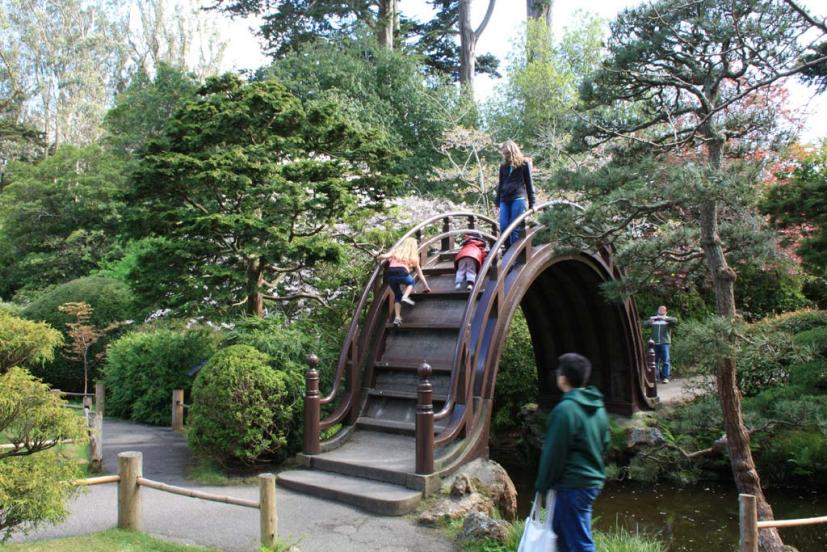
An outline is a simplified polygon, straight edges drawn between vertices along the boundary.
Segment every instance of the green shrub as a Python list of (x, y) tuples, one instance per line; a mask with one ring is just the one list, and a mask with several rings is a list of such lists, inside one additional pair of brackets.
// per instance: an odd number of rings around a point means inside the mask
[(527, 403), (536, 402), (538, 395), (538, 377), (529, 329), (522, 310), (518, 310), (511, 323), (501, 357), (495, 390), (493, 419), (492, 424), (495, 432), (502, 431), (518, 425), (520, 408)]
[(66, 501), (78, 491), (70, 481), (81, 476), (81, 467), (63, 445), (52, 446), (47, 442), (69, 439), (81, 444), (87, 439), (82, 418), (63, 406), (63, 401), (24, 369), (15, 367), (0, 376), (0, 433), (4, 440), (19, 446), (15, 449), (0, 449), (0, 542), (8, 538), (12, 531), (29, 531), (45, 523), (56, 523), (67, 517)]
[[(63, 304), (72, 302), (89, 304), (94, 310), (90, 322), (94, 327), (103, 328), (115, 322), (130, 320), (136, 315), (131, 291), (125, 283), (107, 278), (93, 277), (77, 279), (56, 287), (40, 296), (22, 311), (23, 318), (46, 322), (66, 335), (66, 323), (72, 321), (72, 317), (58, 311), (58, 307)], [(60, 355), (51, 362), (32, 368), (32, 373), (45, 381), (54, 387), (67, 391), (83, 390), (83, 369), (80, 363), (71, 361)], [(107, 344), (117, 337), (118, 332), (113, 332), (101, 339), (91, 350), (89, 355), (93, 358), (104, 351)], [(90, 382), (97, 379), (98, 363), (93, 363), (89, 376)]]
[(761, 474), (769, 479), (777, 481), (804, 480), (823, 480), (827, 473), (827, 436), (822, 428), (811, 428), (809, 429), (798, 429), (780, 432), (762, 442), (762, 448), (758, 456), (758, 468)]
[(170, 421), (170, 397), (173, 389), (184, 389), (186, 401), (189, 396), (193, 379), (187, 372), (199, 363), (207, 360), (216, 352), (220, 334), (208, 328), (184, 329), (148, 328), (123, 335), (109, 346), (103, 376), (108, 391), (107, 414), (135, 421), (158, 425), (167, 425)]
[(265, 461), (281, 461), (290, 453), (289, 446), (290, 441), (301, 442), (298, 433), (302, 410), (301, 391), (302, 381), (290, 372), (275, 370), (269, 366), (270, 357), (248, 345), (233, 345), (216, 353), (198, 374), (192, 388), (192, 405), (187, 433), (188, 442), (195, 450), (225, 466), (238, 463), (249, 464)]
[(36, 366), (54, 359), (54, 350), (64, 342), (60, 333), (45, 323), (25, 320), (8, 313), (4, 310), (0, 310), (0, 375), (15, 366), (28, 367)]
[(760, 329), (764, 328), (773, 331), (779, 331), (794, 334), (822, 326), (827, 326), (827, 311), (823, 310), (805, 309), (789, 312), (776, 316), (768, 317), (752, 325), (755, 329)]
[(796, 267), (776, 266), (763, 266), (756, 263), (748, 263), (737, 267), (738, 281), (735, 291), (736, 304), (739, 311), (746, 320), (751, 321), (771, 315), (802, 308), (810, 305), (809, 301), (805, 296), (802, 289), (804, 278), (801, 274), (796, 273)]
[(797, 343), (811, 348), (814, 354), (821, 357), (827, 358), (827, 326), (801, 331), (794, 336), (795, 343)]
[(655, 537), (643, 534), (638, 531), (633, 532), (619, 525), (609, 531), (594, 531), (594, 538), (596, 549), (602, 552), (665, 552), (669, 549), (664, 543)]
[(795, 365), (790, 370), (790, 384), (798, 386), (809, 390), (814, 393), (827, 393), (827, 361), (820, 359)]

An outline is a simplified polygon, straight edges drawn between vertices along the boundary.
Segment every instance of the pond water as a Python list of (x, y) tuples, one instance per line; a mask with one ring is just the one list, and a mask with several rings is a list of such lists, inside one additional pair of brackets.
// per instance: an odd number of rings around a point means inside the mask
[[(718, 483), (701, 483), (683, 488), (666, 484), (646, 485), (628, 482), (612, 482), (607, 485), (594, 505), (594, 527), (605, 531), (620, 525), (630, 530), (657, 536), (669, 544), (669, 552), (712, 552), (737, 550), (738, 536), (738, 494), (734, 486)], [(818, 491), (769, 489), (767, 495), (777, 518), (786, 519), (827, 515), (827, 493)], [(536, 474), (536, 466), (515, 465), (509, 462), (509, 457), (499, 457), (492, 450), (492, 458), (504, 466), (517, 487), (519, 517), (527, 516), (533, 497), (533, 485)], [(827, 552), (827, 524), (818, 525), (781, 529), (781, 535), (786, 543), (796, 547), (802, 552)]]

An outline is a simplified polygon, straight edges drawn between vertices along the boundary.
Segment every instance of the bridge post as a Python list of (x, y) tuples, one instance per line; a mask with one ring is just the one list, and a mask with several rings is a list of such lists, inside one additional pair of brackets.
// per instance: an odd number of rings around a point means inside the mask
[(434, 472), (434, 428), (433, 389), (430, 378), (433, 368), (424, 360), (418, 368), (419, 384), (417, 390), (416, 427), (416, 473), (422, 475), (428, 475)]
[(646, 397), (657, 397), (657, 382), (658, 378), (657, 371), (657, 363), (655, 349), (655, 343), (653, 339), (649, 339), (647, 344), (646, 365), (646, 372), (647, 380), (652, 382), (651, 386), (646, 385)]
[(307, 357), (308, 369), (305, 376), (306, 388), (304, 402), (304, 443), (303, 450), (304, 454), (318, 454), (321, 452), (320, 447), (320, 409), (319, 376), (317, 369), (319, 363), (319, 359), (315, 354), (311, 354)]

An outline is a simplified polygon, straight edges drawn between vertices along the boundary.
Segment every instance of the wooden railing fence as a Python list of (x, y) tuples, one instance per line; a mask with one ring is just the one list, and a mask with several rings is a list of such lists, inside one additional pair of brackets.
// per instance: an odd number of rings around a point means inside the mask
[(142, 477), (142, 452), (127, 451), (118, 455), (119, 474), (77, 480), (72, 483), (78, 486), (88, 486), (113, 483), (118, 483), (118, 529), (140, 531), (142, 527), (142, 498), (141, 487), (146, 487), (163, 492), (205, 500), (256, 509), (260, 510), (260, 544), (265, 547), (274, 547), (277, 539), (277, 524), (275, 475), (270, 473), (259, 475), (259, 501), (214, 494), (171, 485)]
[(184, 411), (191, 406), (184, 403), (184, 389), (175, 389), (172, 393), (171, 424), (171, 430), (178, 432), (184, 432)]
[(740, 531), (739, 552), (758, 552), (758, 535), (760, 529), (791, 527), (827, 523), (827, 516), (798, 519), (782, 520), (758, 520), (756, 496), (748, 494), (739, 494), (739, 519)]
[(64, 392), (58, 389), (53, 389), (52, 392), (61, 396), (76, 397), (82, 397), (82, 405), (65, 404), (69, 408), (82, 409), (86, 423), (89, 439), (90, 461), (90, 470), (99, 472), (102, 468), (103, 442), (103, 420), (105, 404), (105, 385), (101, 383), (95, 383), (95, 393), (82, 393)]

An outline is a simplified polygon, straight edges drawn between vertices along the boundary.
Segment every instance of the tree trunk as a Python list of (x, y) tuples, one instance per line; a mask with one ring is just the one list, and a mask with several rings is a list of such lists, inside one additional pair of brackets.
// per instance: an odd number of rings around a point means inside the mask
[(379, 12), (377, 28), (377, 39), (380, 45), (388, 50), (392, 50), (394, 46), (394, 30), (397, 18), (397, 0), (380, 0), (379, 5)]
[(246, 308), (247, 314), (261, 318), (264, 318), (263, 297), (261, 291), (263, 280), (263, 260), (259, 257), (250, 257), (247, 262), (247, 295)]
[[(740, 391), (737, 386), (735, 358), (724, 358), (717, 365), (717, 388), (724, 421), (727, 445), (734, 479), (739, 493), (753, 494), (756, 498), (759, 519), (764, 520), (774, 519), (772, 509), (763, 493), (760, 480), (750, 448), (750, 437), (743, 422)], [(719, 235), (717, 202), (712, 200), (703, 204), (701, 210), (701, 243), (712, 282), (716, 301), (716, 314), (732, 321), (736, 315), (734, 295), (735, 272), (728, 265)], [(762, 529), (759, 534), (759, 549), (765, 552), (781, 552), (784, 546), (777, 529)], [(709, 142), (709, 162), (713, 169), (720, 170), (722, 155), (723, 141), (715, 138)]]
[(527, 19), (541, 19), (545, 24), (549, 31), (551, 31), (552, 19), (552, 13), (554, 0), (527, 0)]
[(471, 24), (471, 8), (472, 0), (460, 0), (459, 11), (460, 55), (460, 85), (463, 91), (468, 97), (473, 98), (473, 84), (475, 73), (475, 63), (476, 37)]

